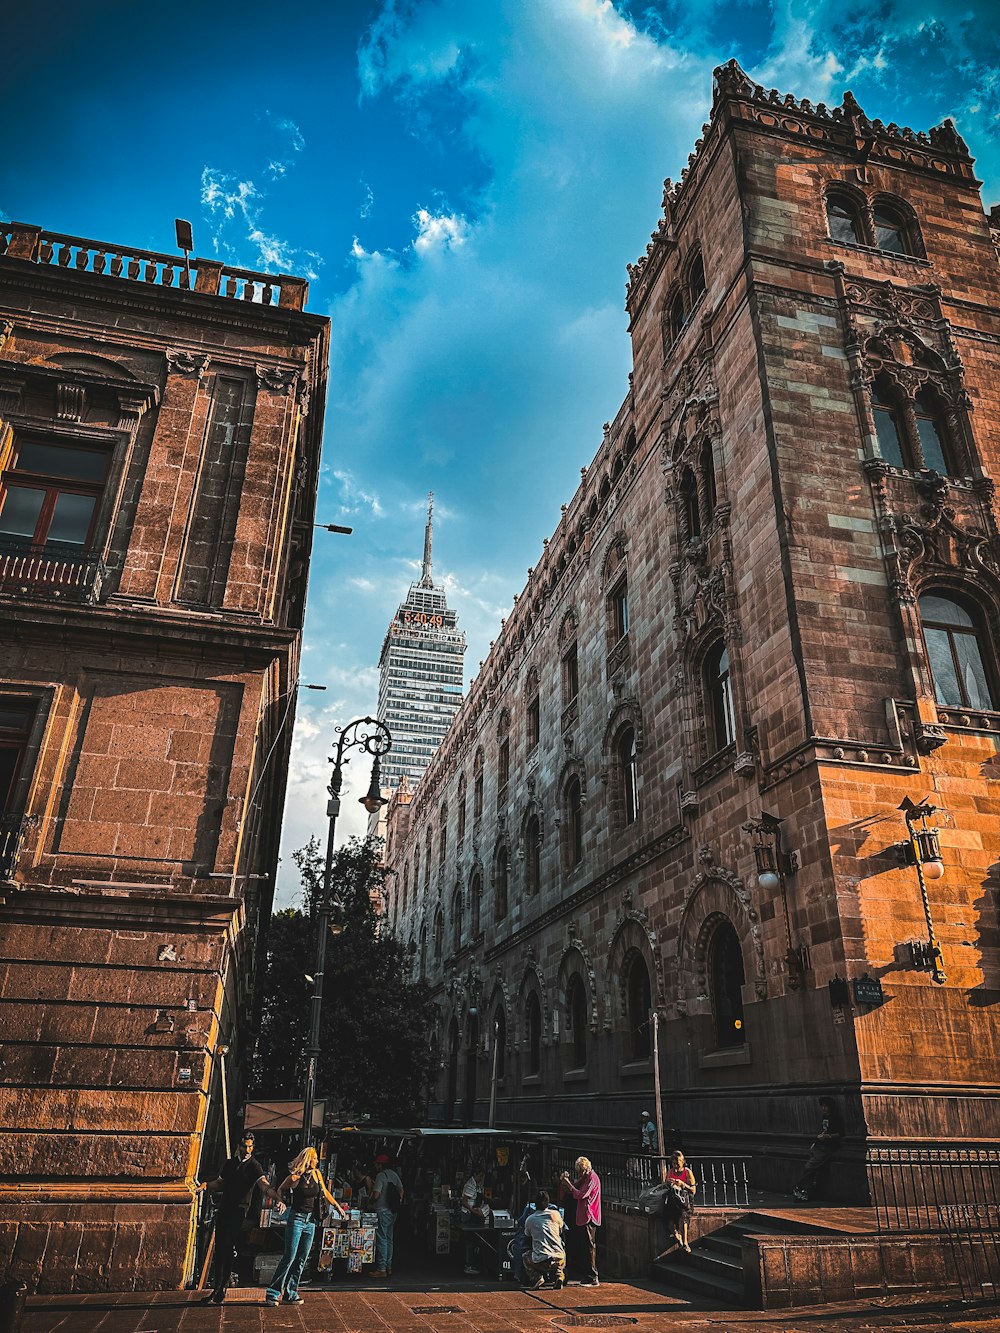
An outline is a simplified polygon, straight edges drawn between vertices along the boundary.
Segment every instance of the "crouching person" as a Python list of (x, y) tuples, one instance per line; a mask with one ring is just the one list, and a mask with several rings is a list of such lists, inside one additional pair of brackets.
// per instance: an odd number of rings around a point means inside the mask
[(530, 1250), (523, 1258), (524, 1284), (531, 1289), (539, 1289), (547, 1285), (561, 1288), (565, 1281), (565, 1249), (563, 1241), (563, 1222), (557, 1207), (551, 1204), (547, 1191), (540, 1191), (535, 1200), (536, 1211), (527, 1217), (524, 1224), (525, 1237), (530, 1243)]

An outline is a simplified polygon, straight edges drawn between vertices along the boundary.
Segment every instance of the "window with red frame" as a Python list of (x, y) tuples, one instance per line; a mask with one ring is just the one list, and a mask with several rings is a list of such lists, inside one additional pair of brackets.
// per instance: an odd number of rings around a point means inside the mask
[(73, 552), (87, 550), (93, 539), (97, 512), (106, 481), (110, 460), (108, 451), (27, 438), (16, 443), (11, 460), (3, 471), (0, 489), (0, 539), (22, 545), (48, 546)]

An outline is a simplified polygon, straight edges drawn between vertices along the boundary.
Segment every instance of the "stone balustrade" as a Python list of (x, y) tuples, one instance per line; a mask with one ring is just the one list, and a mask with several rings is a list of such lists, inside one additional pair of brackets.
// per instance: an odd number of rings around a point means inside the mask
[(189, 268), (183, 257), (112, 245), (68, 235), (49, 232), (28, 224), (0, 222), (0, 256), (101, 276), (234, 299), (256, 304), (303, 310), (308, 292), (306, 280), (286, 275), (263, 274), (200, 258), (191, 258)]

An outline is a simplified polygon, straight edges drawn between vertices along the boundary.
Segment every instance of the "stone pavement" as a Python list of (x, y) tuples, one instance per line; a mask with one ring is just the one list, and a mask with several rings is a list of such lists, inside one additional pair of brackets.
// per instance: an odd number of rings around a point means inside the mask
[(388, 1333), (517, 1333), (540, 1329), (553, 1333), (576, 1328), (627, 1328), (698, 1333), (872, 1333), (893, 1328), (905, 1333), (950, 1329), (963, 1333), (1000, 1333), (1000, 1305), (961, 1306), (957, 1301), (917, 1304), (914, 1298), (883, 1298), (865, 1302), (788, 1311), (721, 1311), (704, 1309), (643, 1282), (608, 1282), (595, 1289), (575, 1287), (535, 1293), (458, 1281), (433, 1285), (391, 1281), (388, 1286), (366, 1283), (304, 1288), (301, 1306), (264, 1307), (262, 1289), (231, 1291), (223, 1308), (203, 1305), (190, 1291), (41, 1297), (30, 1300), (22, 1333), (160, 1333)]

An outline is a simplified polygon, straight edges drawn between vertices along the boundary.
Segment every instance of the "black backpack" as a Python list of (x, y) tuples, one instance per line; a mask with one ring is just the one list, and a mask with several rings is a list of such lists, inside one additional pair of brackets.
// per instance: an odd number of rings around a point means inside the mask
[(385, 1192), (385, 1201), (388, 1208), (394, 1214), (398, 1213), (401, 1203), (401, 1193), (399, 1188), (393, 1180), (389, 1179), (386, 1183)]

